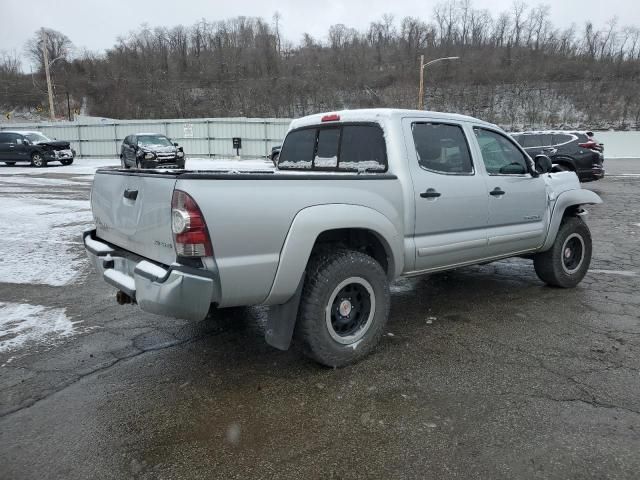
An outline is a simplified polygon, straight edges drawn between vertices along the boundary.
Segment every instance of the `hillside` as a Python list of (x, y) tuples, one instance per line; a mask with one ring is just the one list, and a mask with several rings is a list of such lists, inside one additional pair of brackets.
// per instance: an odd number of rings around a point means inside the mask
[[(528, 8), (517, 2), (510, 11), (493, 17), (486, 11), (473, 9), (469, 2), (437, 5), (430, 19), (384, 17), (362, 32), (340, 24), (332, 26), (323, 42), (306, 35), (296, 44), (282, 38), (277, 15), (271, 24), (259, 18), (242, 17), (218, 22), (202, 21), (189, 27), (159, 28), (144, 27), (122, 39), (103, 55), (87, 53), (75, 58), (65, 58), (52, 66), (57, 112), (67, 113), (67, 91), (72, 109), (79, 109), (84, 100), (87, 114), (115, 118), (177, 118), (234, 116), (267, 117), (294, 117), (317, 111), (362, 107), (417, 107), (419, 55), (424, 54), (427, 60), (445, 56), (459, 56), (460, 60), (432, 65), (425, 70), (425, 104), (429, 109), (470, 114), (510, 128), (549, 127), (571, 127), (640, 129), (640, 28), (618, 26), (614, 20), (600, 29), (590, 23), (561, 30), (551, 25), (549, 7)], [(42, 72), (33, 76), (23, 74), (9, 56), (0, 61), (0, 104), (5, 111), (46, 113), (46, 91)]]

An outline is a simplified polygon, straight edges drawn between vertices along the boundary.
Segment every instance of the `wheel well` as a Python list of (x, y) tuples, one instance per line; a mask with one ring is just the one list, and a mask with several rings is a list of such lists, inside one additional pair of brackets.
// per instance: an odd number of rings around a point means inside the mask
[(564, 165), (573, 171), (576, 171), (575, 166), (573, 160), (569, 158), (565, 157), (560, 157), (553, 160), (553, 163)]
[(581, 205), (571, 205), (567, 207), (566, 207), (563, 213), (562, 219), (563, 221), (568, 217), (574, 217), (579, 216), (582, 212), (583, 214), (584, 210)]
[(321, 233), (316, 240), (313, 248), (312, 253), (329, 248), (333, 245), (344, 247), (365, 253), (375, 259), (382, 267), (389, 277), (393, 275), (393, 261), (390, 252), (378, 235), (371, 230), (356, 228), (341, 229), (329, 230)]

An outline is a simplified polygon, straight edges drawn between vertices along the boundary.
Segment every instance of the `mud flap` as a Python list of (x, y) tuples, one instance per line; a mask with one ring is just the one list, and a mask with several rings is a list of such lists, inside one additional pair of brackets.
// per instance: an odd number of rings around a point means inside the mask
[(280, 350), (288, 350), (292, 339), (298, 312), (306, 272), (304, 272), (294, 294), (286, 303), (278, 305), (274, 305), (270, 307), (265, 333), (265, 339), (268, 344)]

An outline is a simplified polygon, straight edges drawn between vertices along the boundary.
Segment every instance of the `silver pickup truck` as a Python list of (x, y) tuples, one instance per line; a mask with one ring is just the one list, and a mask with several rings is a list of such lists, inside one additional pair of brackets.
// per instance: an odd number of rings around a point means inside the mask
[(137, 303), (143, 311), (193, 320), (205, 319), (210, 309), (263, 304), (272, 306), (265, 330), (267, 343), (286, 350), (294, 337), (308, 356), (325, 365), (341, 366), (355, 361), (370, 352), (382, 335), (390, 311), (389, 283), (399, 277), (408, 277), (517, 256), (531, 258), (539, 279), (555, 287), (575, 287), (587, 273), (592, 251), (590, 232), (584, 221), (583, 205), (602, 203), (595, 193), (582, 189), (574, 172), (551, 173), (551, 160), (541, 155), (532, 160), (510, 137), (494, 125), (461, 115), (393, 109), (374, 109), (313, 115), (293, 121), (280, 152), (277, 168), (252, 171), (166, 171), (102, 169), (96, 173), (91, 198), (96, 229), (84, 233), (83, 239), (91, 262), (108, 283), (116, 288), (118, 303)]

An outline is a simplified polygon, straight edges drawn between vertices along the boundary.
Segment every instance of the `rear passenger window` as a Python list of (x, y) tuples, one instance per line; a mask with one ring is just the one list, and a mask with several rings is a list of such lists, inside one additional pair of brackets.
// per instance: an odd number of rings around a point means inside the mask
[(538, 146), (550, 146), (553, 144), (552, 135), (550, 134), (541, 134), (540, 136), (539, 134), (540, 140), (540, 142)]
[(343, 127), (342, 131), (340, 147), (340, 156), (338, 168), (341, 170), (358, 170), (365, 169), (375, 171), (385, 171), (387, 162), (385, 142), (382, 130), (379, 126), (369, 125), (352, 125)]
[(308, 129), (303, 129), (291, 132), (287, 136), (283, 145), (279, 158), (279, 167), (286, 168), (311, 168), (313, 162), (317, 130), (313, 128)]
[(452, 174), (474, 174), (473, 166), (466, 138), (460, 126), (435, 123), (413, 123), (412, 132), (419, 164), (422, 168), (439, 173)]
[(539, 135), (531, 134), (524, 134), (522, 137), (522, 141), (518, 143), (524, 148), (529, 148), (536, 147), (541, 145)]
[(561, 145), (570, 142), (573, 138), (573, 136), (568, 134), (554, 134), (553, 137), (553, 145)]

